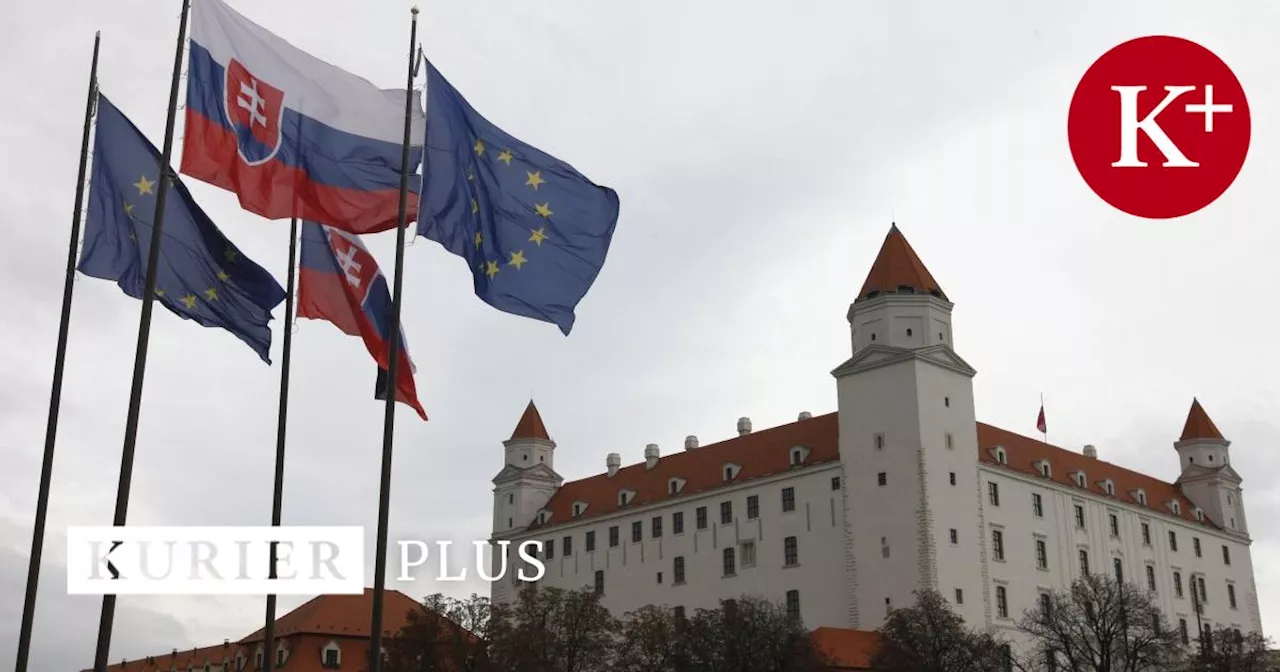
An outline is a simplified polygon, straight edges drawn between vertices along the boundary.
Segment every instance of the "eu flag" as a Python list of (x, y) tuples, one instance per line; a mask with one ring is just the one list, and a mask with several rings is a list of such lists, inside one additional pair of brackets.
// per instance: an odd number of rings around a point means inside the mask
[(556, 324), (568, 336), (575, 319), (574, 309), (592, 285), (604, 263), (619, 214), (619, 199), (613, 189), (595, 184), (564, 162), (520, 141), (480, 116), (431, 64), (427, 63), (427, 126), (418, 233), (466, 260), (473, 275), (476, 295), (499, 310)]
[[(268, 272), (243, 255), (220, 232), (170, 168), (170, 190), (166, 204), (154, 299), (176, 314), (205, 326), (225, 328), (249, 345), (269, 364), (271, 310), (285, 299), (285, 291)], [(145, 282), (161, 155), (147, 139), (106, 97), (99, 95), (90, 193), (83, 251), (77, 270), (91, 277), (114, 280), (127, 295), (142, 299)]]

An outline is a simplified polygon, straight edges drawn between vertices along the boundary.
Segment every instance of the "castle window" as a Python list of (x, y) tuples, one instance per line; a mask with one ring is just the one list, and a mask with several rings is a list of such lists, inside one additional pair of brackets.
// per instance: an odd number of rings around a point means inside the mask
[(1196, 537), (1193, 537), (1193, 547), (1194, 553), (1197, 558), (1202, 557), (1202, 550), (1200, 538)]
[(1227, 588), (1229, 601), (1229, 605), (1231, 609), (1237, 609), (1237, 604), (1234, 584), (1228, 583)]
[(1136, 494), (1136, 498), (1139, 504), (1145, 506), (1147, 505), (1147, 498), (1146, 494), (1144, 490), (1139, 489)]
[(741, 543), (741, 564), (744, 568), (756, 566), (755, 541), (746, 541)]
[(720, 504), (720, 517), (722, 525), (728, 525), (732, 523), (732, 501), (725, 501)]
[(1081, 577), (1088, 577), (1090, 574), (1088, 549), (1080, 549), (1078, 553), (1081, 573)]
[(1083, 505), (1079, 504), (1074, 505), (1075, 521), (1076, 527), (1079, 529), (1085, 529), (1086, 525), (1085, 513)]
[(509, 504), (513, 503), (514, 499), (514, 495), (512, 494), (508, 494), (508, 502)]
[(1147, 546), (1151, 546), (1150, 525), (1146, 522), (1142, 522), (1141, 525), (1143, 544)]
[(733, 463), (728, 463), (724, 465), (723, 472), (725, 481), (731, 481), (741, 472), (741, 466)]
[(1198, 521), (1203, 522), (1203, 512), (1198, 506), (1195, 510), (1195, 516)]
[(950, 406), (950, 401), (949, 397), (944, 397), (944, 406), (949, 408)]
[(1229, 505), (1233, 505), (1233, 500), (1232, 496), (1229, 492), (1227, 495), (1227, 504)]
[(326, 668), (338, 668), (341, 663), (341, 654), (340, 649), (336, 641), (331, 641), (323, 648), (323, 666)]
[(544, 511), (538, 513), (538, 520), (539, 524), (545, 524), (547, 520), (547, 513)]
[(992, 506), (999, 507), (999, 488), (998, 483), (994, 482), (988, 482), (989, 500)]
[(873, 333), (871, 335), (871, 341), (875, 341), (876, 339), (876, 335), (877, 334)]
[(1147, 578), (1148, 590), (1153, 593), (1157, 590), (1156, 578), (1155, 573), (1155, 569), (1153, 565), (1147, 564), (1145, 569)]
[(633, 521), (631, 528), (632, 543), (639, 543), (642, 538), (642, 525), (641, 521)]
[(684, 529), (683, 512), (678, 511), (672, 513), (672, 533), (678, 535), (683, 533)]
[(684, 478), (674, 477), (669, 480), (669, 494), (677, 494), (681, 492), (687, 481)]
[(791, 450), (791, 466), (799, 466), (807, 459), (810, 453), (810, 449), (804, 446), (794, 446)]
[(882, 450), (885, 445), (885, 437), (883, 433), (877, 433), (874, 437), (874, 442), (876, 450)]
[(802, 462), (801, 452), (798, 448), (791, 451), (791, 465), (798, 465)]
[(1032, 493), (1032, 499), (1033, 513), (1036, 518), (1043, 518), (1043, 503), (1041, 494), (1037, 493)]
[(950, 528), (950, 544), (954, 545), (958, 544), (958, 530), (955, 528)]
[(609, 547), (617, 547), (619, 544), (619, 527), (615, 525), (609, 528)]
[(786, 611), (788, 618), (795, 620), (800, 620), (800, 598), (798, 590), (789, 590), (786, 594)]
[(1212, 462), (1214, 461), (1214, 457), (1211, 453), (1208, 457), (1209, 461)]
[(795, 495), (793, 486), (782, 489), (782, 512), (791, 512), (795, 510)]
[(1168, 532), (1169, 547), (1171, 552), (1177, 552), (1178, 548), (1177, 538), (1176, 531), (1170, 529)]
[(955, 591), (955, 603), (958, 605), (964, 605), (963, 596), (963, 590), (958, 588)]
[(956, 476), (955, 472), (950, 472), (949, 477), (950, 485), (955, 487), (956, 483)]
[(947, 449), (950, 450), (954, 448), (954, 444), (953, 435), (949, 432), (945, 434), (945, 444)]
[(732, 547), (728, 547), (723, 550), (723, 575), (727, 577), (736, 575), (735, 549)]
[(683, 556), (678, 556), (673, 559), (673, 564), (674, 584), (678, 585), (685, 583), (685, 561)]
[(759, 517), (759, 510), (758, 495), (752, 495), (747, 498), (747, 517), (750, 521)]
[(998, 617), (1004, 619), (1009, 618), (1009, 610), (1007, 594), (1007, 589), (1003, 586), (997, 586), (996, 589), (997, 613)]
[(586, 552), (592, 552), (595, 550), (596, 540), (595, 531), (587, 531), (585, 535), (585, 548)]
[(840, 486), (841, 480), (839, 476), (831, 477), (831, 491), (840, 491)]
[(573, 505), (573, 516), (576, 517), (581, 515), (585, 510), (587, 508), (587, 504), (584, 502), (575, 502)]
[(1226, 545), (1222, 545), (1222, 551), (1223, 563), (1228, 566), (1231, 564), (1230, 553), (1229, 547)]
[(1086, 477), (1084, 473), (1077, 473), (1076, 480), (1079, 488), (1087, 488), (1087, 481)]
[(798, 546), (796, 537), (792, 536), (784, 538), (784, 566), (789, 567), (798, 565)]
[(878, 485), (882, 487), (887, 485), (887, 476), (886, 472), (879, 472), (877, 476)]
[(1181, 515), (1181, 507), (1180, 502), (1174, 500), (1171, 506), (1173, 513), (1177, 515)]
[(1001, 464), (1007, 464), (1007, 456), (1005, 450), (1002, 448), (996, 448), (996, 457), (997, 461)]
[(708, 525), (707, 507), (698, 507), (695, 512), (696, 524), (697, 529), (706, 529)]
[(619, 492), (619, 505), (624, 507), (633, 502), (636, 495), (637, 494), (633, 491), (625, 489)]
[(1104, 482), (1104, 487), (1108, 495), (1113, 496), (1115, 495), (1114, 483), (1109, 479)]
[(594, 574), (594, 592), (598, 595), (603, 595), (605, 587), (604, 580), (604, 574), (603, 570), (596, 570)]
[(913, 332), (912, 329), (908, 328), (906, 331), (906, 335), (909, 337), (912, 336)]

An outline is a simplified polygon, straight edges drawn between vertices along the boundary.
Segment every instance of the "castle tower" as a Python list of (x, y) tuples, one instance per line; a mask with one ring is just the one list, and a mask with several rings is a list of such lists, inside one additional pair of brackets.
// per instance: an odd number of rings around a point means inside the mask
[[(840, 456), (843, 464), (850, 624), (855, 628), (876, 629), (891, 609), (913, 603), (915, 589), (937, 589), (972, 626), (982, 627), (988, 621), (983, 573), (986, 536), (980, 510), (976, 467), (977, 443), (972, 381), (975, 372), (952, 348), (951, 303), (895, 224), (889, 231), (861, 289), (848, 311), (852, 340), (852, 357), (832, 372), (837, 381)], [(963, 604), (955, 604), (956, 590), (963, 596)], [(958, 543), (950, 543), (955, 529)]]
[(1241, 477), (1230, 465), (1229, 441), (1225, 439), (1197, 399), (1193, 400), (1181, 437), (1174, 445), (1179, 457), (1181, 475), (1176, 482), (1185, 496), (1198, 506), (1211, 521), (1226, 531), (1248, 537), (1248, 529), (1242, 502)]
[(493, 480), (495, 487), (493, 534), (499, 536), (514, 530), (524, 530), (535, 521), (539, 512), (564, 481), (554, 470), (554, 451), (556, 444), (551, 439), (532, 399), (512, 432), (511, 438), (504, 442), (505, 454), (504, 467)]

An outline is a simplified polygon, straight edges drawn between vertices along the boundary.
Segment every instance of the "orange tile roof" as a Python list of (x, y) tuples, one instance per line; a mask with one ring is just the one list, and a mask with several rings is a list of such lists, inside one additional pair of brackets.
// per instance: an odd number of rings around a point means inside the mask
[[(741, 466), (741, 470), (733, 480), (734, 484), (790, 470), (790, 447), (804, 446), (810, 449), (805, 465), (835, 461), (839, 459), (837, 436), (837, 414), (831, 413), (748, 434), (724, 441), (662, 457), (652, 470), (642, 463), (622, 468), (611, 478), (604, 474), (564, 484), (552, 497), (545, 508), (551, 512), (545, 525), (554, 525), (570, 521), (573, 502), (586, 502), (588, 506), (578, 519), (610, 513), (620, 509), (618, 493), (624, 488), (635, 492), (626, 508), (672, 497), (679, 497), (717, 488), (727, 484), (723, 479), (723, 468), (728, 462)], [(669, 495), (669, 479), (674, 477), (686, 479), (681, 494)]]
[(1207, 414), (1197, 399), (1193, 398), (1193, 403), (1191, 407), (1180, 440), (1201, 439), (1207, 439), (1226, 440)]
[[(368, 637), (370, 633), (373, 589), (367, 587), (361, 595), (320, 595), (276, 619), (274, 637), (279, 638), (300, 634), (339, 635), (349, 637)], [(409, 613), (423, 608), (421, 603), (398, 591), (385, 590), (383, 605), (383, 636), (397, 634), (409, 621)], [(260, 628), (252, 634), (240, 640), (241, 645), (259, 642), (264, 638), (264, 629)]]
[(531, 400), (512, 433), (511, 439), (532, 438), (550, 440), (549, 435), (533, 401)]
[[(681, 497), (790, 470), (790, 448), (803, 445), (810, 450), (805, 466), (839, 461), (837, 413), (829, 413), (662, 457), (652, 470), (642, 462), (620, 469), (612, 479), (606, 473), (563, 484), (545, 507), (550, 513), (545, 524), (533, 524), (530, 529), (548, 527), (620, 511), (619, 492), (625, 489), (635, 492), (625, 508)], [(1141, 489), (1146, 493), (1148, 510), (1174, 516), (1166, 503), (1180, 501), (1180, 518), (1195, 524), (1194, 506), (1175, 485), (1125, 468), (982, 423), (976, 423), (980, 459), (983, 463), (1043, 478), (1036, 463), (1047, 458), (1054, 483), (1076, 488), (1071, 473), (1084, 470), (1090, 494), (1107, 497), (1101, 482), (1107, 479), (1113, 481), (1117, 500), (1141, 507), (1134, 492)], [(742, 467), (737, 477), (728, 483), (723, 478), (723, 467), (730, 462)], [(680, 477), (687, 481), (680, 494), (669, 495), (669, 478)], [(1001, 466), (990, 452), (996, 446), (1004, 446), (1008, 462)], [(588, 506), (576, 519), (571, 515), (574, 502), (584, 502)], [(1213, 527), (1206, 517), (1202, 524)]]
[(912, 293), (933, 294), (943, 299), (947, 299), (941, 288), (894, 223), (890, 229), (859, 293), (855, 301), (861, 301), (880, 294), (904, 293), (904, 289)]
[(193, 668), (202, 672), (206, 662), (216, 664), (226, 660), (234, 660), (238, 646), (230, 642), (220, 645), (184, 650), (176, 650), (162, 655), (145, 657), (137, 660), (127, 660), (107, 666), (108, 672), (168, 672), (172, 669), (187, 670), (189, 665)]
[(811, 632), (811, 640), (815, 646), (826, 659), (830, 669), (839, 670), (870, 670), (871, 659), (879, 645), (879, 637), (876, 632), (832, 627), (820, 627)]
[[(1086, 476), (1087, 491), (1095, 496), (1109, 497), (1100, 483), (1108, 478), (1113, 482), (1115, 493), (1113, 499), (1172, 516), (1176, 515), (1188, 522), (1213, 527), (1207, 516), (1202, 523), (1194, 518), (1195, 505), (1187, 499), (1176, 485), (1110, 463), (982, 423), (978, 423), (979, 457), (983, 463), (1027, 474), (1073, 488), (1079, 489), (1071, 474), (1082, 470)], [(1001, 465), (990, 450), (997, 446), (1005, 448), (1007, 464)], [(1050, 464), (1050, 477), (1045, 477), (1037, 465), (1046, 458)], [(1171, 501), (1179, 502), (1180, 514), (1174, 514), (1166, 504)], [(1138, 500), (1136, 493), (1140, 489), (1145, 492), (1147, 503), (1144, 507)]]

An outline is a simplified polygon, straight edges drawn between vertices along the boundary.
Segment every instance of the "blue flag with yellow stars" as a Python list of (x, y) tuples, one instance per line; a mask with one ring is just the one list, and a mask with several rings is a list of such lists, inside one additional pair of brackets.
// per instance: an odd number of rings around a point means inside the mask
[(568, 336), (575, 319), (574, 309), (592, 285), (604, 263), (619, 214), (619, 199), (612, 189), (595, 184), (562, 161), (512, 137), (479, 115), (428, 61), (426, 146), (417, 234), (442, 244), (447, 250), (465, 259), (472, 271), (476, 295), (499, 310), (556, 324)]
[[(227, 329), (247, 344), (269, 364), (271, 310), (285, 299), (285, 291), (268, 272), (246, 257), (220, 232), (170, 168), (170, 188), (166, 204), (154, 299), (176, 314), (205, 326)], [(79, 271), (91, 277), (114, 280), (127, 296), (143, 298), (161, 154), (130, 121), (103, 96), (99, 96), (89, 202)]]

